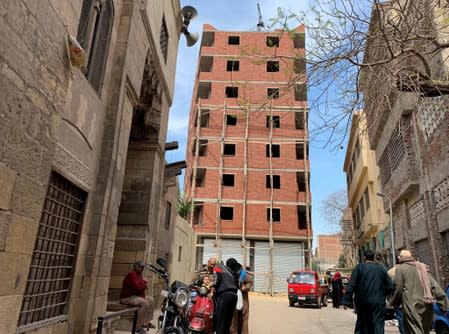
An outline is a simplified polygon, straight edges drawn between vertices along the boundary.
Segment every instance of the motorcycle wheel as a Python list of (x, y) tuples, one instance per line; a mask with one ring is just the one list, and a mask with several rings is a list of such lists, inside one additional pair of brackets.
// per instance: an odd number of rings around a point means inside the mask
[(166, 328), (161, 330), (161, 334), (184, 334), (183, 330), (179, 328), (173, 327), (168, 327)]

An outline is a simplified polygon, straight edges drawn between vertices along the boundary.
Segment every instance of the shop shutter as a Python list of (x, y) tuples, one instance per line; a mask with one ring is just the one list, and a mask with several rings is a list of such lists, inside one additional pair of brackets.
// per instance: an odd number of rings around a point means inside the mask
[(415, 248), (415, 254), (413, 254), (415, 258), (415, 259), (428, 265), (430, 269), (431, 274), (435, 276), (435, 267), (433, 259), (432, 250), (430, 243), (428, 239), (424, 239), (419, 241), (414, 244)]

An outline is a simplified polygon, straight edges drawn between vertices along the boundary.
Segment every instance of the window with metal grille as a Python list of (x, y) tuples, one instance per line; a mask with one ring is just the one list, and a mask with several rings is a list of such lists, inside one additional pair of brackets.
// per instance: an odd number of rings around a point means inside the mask
[(27, 282), (18, 324), (21, 327), (67, 314), (71, 283), (75, 261), (76, 252), (87, 193), (82, 190), (57, 173), (53, 171), (50, 181), (42, 213), (34, 248)]
[(102, 88), (105, 70), (112, 30), (114, 14), (114, 10), (112, 0), (103, 1), (95, 0), (84, 0), (77, 33), (77, 38), (83, 48), (88, 54), (88, 62), (87, 67), (83, 71), (86, 77), (96, 91), (100, 93)]
[(397, 166), (401, 160), (404, 155), (405, 151), (403, 139), (403, 135), (398, 125), (392, 133), (388, 143), (379, 161), (379, 165), (380, 173), (382, 184), (385, 184), (390, 178), (393, 171)]
[(160, 37), (160, 45), (162, 53), (165, 63), (167, 62), (168, 48), (168, 42), (169, 38), (168, 31), (164, 15), (162, 18)]

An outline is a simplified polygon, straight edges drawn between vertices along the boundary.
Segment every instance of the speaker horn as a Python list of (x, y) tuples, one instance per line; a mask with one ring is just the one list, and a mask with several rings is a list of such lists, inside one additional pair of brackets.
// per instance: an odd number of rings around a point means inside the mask
[(188, 48), (194, 45), (197, 41), (199, 38), (199, 34), (197, 32), (193, 33), (186, 31), (184, 34), (186, 38)]
[(183, 25), (181, 29), (181, 34), (182, 32), (185, 36), (187, 42), (187, 46), (189, 47), (194, 45), (197, 41), (199, 37), (199, 33), (193, 33), (193, 34), (188, 31), (188, 27), (190, 23), (191, 20), (195, 18), (198, 14), (195, 8), (191, 6), (184, 6), (181, 10), (182, 19), (182, 23)]
[(181, 13), (183, 18), (183, 23), (184, 25), (188, 25), (190, 22), (190, 20), (194, 19), (198, 14), (196, 9), (194, 7), (190, 6), (185, 6), (181, 9)]

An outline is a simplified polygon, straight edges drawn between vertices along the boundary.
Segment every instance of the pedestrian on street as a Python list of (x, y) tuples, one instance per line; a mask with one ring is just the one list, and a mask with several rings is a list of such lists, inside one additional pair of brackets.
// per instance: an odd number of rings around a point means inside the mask
[[(396, 319), (398, 321), (400, 334), (404, 334), (404, 325), (402, 308), (399, 306), (394, 306), (394, 310)], [(395, 278), (395, 274), (400, 262), (400, 258), (398, 255), (396, 265), (395, 265), (387, 271), (388, 274), (394, 283)]]
[(340, 305), (343, 294), (343, 285), (341, 276), (340, 272), (335, 272), (334, 276), (332, 278), (332, 299), (333, 307), (336, 308), (340, 308)]
[(242, 294), (243, 302), (243, 306), (241, 310), (235, 309), (234, 314), (232, 321), (231, 328), (231, 334), (249, 334), (249, 299), (248, 292), (251, 290), (253, 283), (252, 275), (248, 271), (247, 267), (245, 271), (243, 268), (239, 274), (239, 282), (240, 290)]
[(374, 261), (375, 253), (369, 249), (365, 254), (365, 262), (357, 265), (352, 272), (351, 279), (347, 285), (346, 292), (341, 302), (345, 309), (354, 302), (357, 313), (357, 319), (354, 331), (355, 334), (384, 334), (384, 317), (386, 306), (386, 296), (390, 294), (393, 290), (393, 284), (384, 267)]
[(135, 262), (132, 271), (127, 274), (123, 281), (120, 296), (120, 303), (131, 306), (139, 306), (140, 308), (138, 312), (136, 326), (138, 334), (145, 334), (147, 328), (155, 328), (150, 322), (153, 318), (155, 303), (154, 298), (151, 296), (146, 297), (147, 282), (142, 276), (145, 265), (144, 261), (139, 260)]
[(448, 298), (440, 286), (428, 271), (428, 266), (414, 259), (409, 250), (401, 250), (399, 257), (400, 264), (397, 268), (395, 274), (395, 291), (390, 302), (394, 306), (402, 306), (404, 318), (404, 332), (408, 334), (429, 334), (432, 325), (433, 311), (433, 303), (437, 303), (443, 312), (447, 312), (449, 304)]
[(213, 269), (215, 277), (214, 288), (215, 286), (215, 299), (216, 303), (215, 308), (215, 320), (216, 334), (230, 334), (230, 329), (237, 301), (238, 278), (232, 270), (225, 265), (220, 263), (216, 263)]

